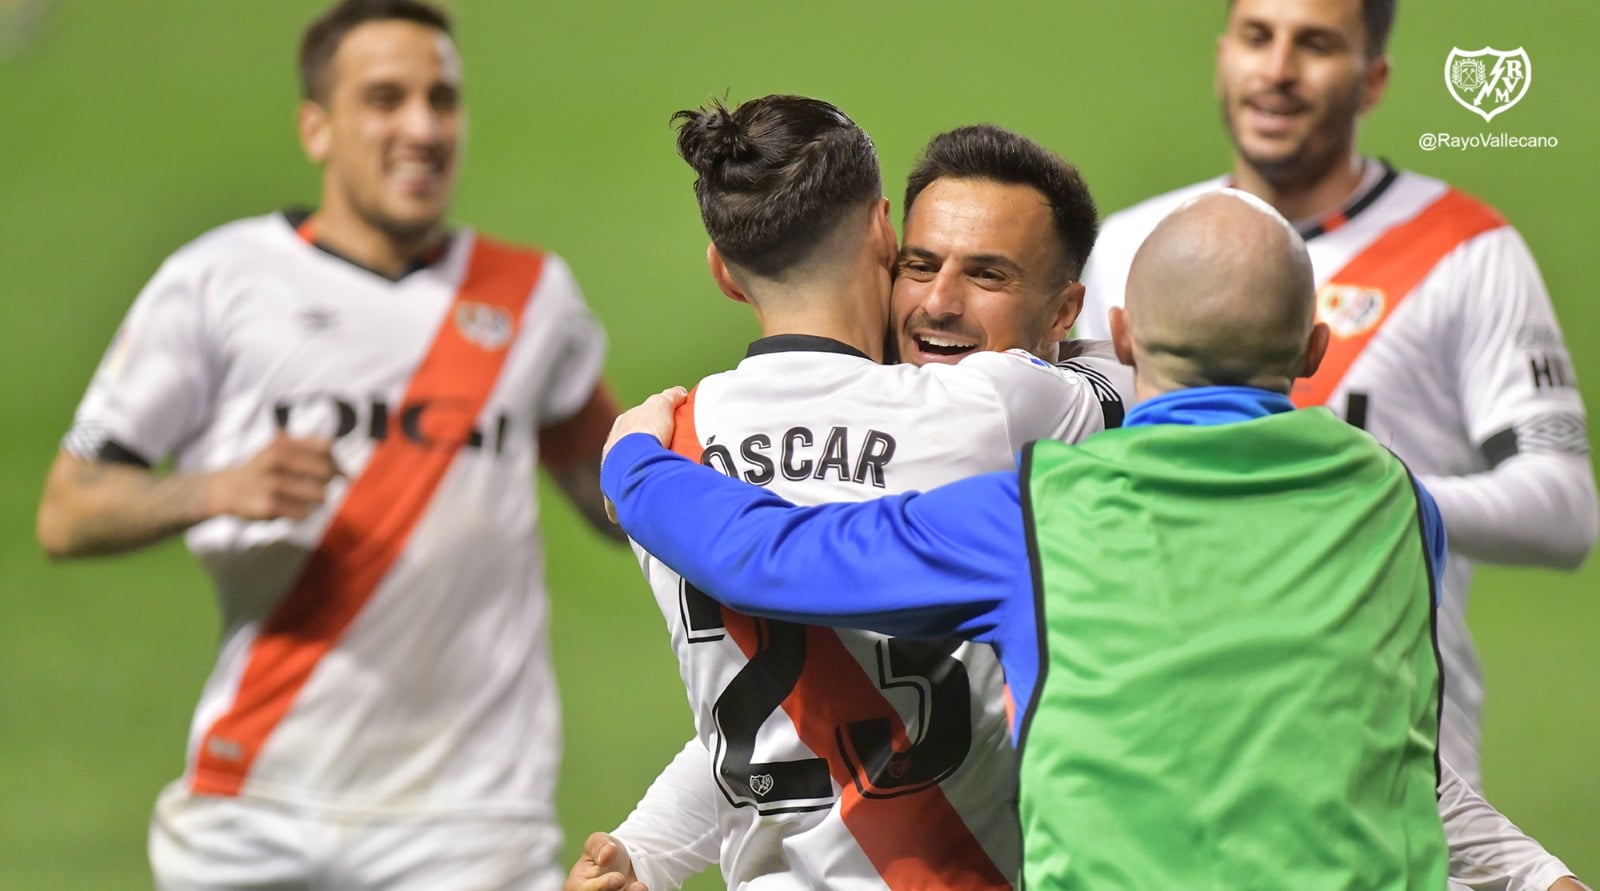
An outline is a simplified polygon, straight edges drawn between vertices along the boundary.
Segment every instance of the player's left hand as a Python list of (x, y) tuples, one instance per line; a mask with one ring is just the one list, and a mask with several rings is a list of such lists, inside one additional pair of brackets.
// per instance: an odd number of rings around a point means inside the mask
[(631, 860), (623, 844), (605, 832), (595, 832), (586, 839), (583, 854), (569, 872), (562, 891), (648, 891), (647, 887), (637, 880), (631, 865)]
[[(602, 451), (602, 461), (620, 439), (632, 433), (644, 432), (655, 436), (664, 447), (670, 443), (675, 428), (674, 415), (677, 408), (687, 397), (687, 391), (679, 386), (674, 386), (648, 397), (643, 403), (623, 413), (616, 418)], [(614, 504), (607, 498), (604, 502), (605, 514), (614, 523), (618, 522)]]

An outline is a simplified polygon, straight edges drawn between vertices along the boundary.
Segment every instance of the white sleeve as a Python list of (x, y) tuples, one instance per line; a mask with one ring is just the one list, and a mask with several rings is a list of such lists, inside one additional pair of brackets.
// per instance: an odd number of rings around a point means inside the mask
[(711, 757), (698, 737), (691, 739), (656, 778), (625, 821), (611, 833), (627, 848), (637, 878), (652, 891), (676, 889), (691, 877), (719, 863), (721, 842), (717, 809), (718, 792), (710, 771)]
[(1435, 297), (1453, 302), (1461, 332), (1455, 354), (1456, 380), (1467, 435), (1480, 447), (1491, 470), (1451, 478), (1423, 477), (1423, 482), (1438, 500), (1452, 549), (1472, 558), (1573, 568), (1582, 562), (1595, 542), (1600, 515), (1589, 457), (1590, 449), (1583, 406), (1564, 339), (1547, 292), (1531, 253), (1515, 230), (1504, 226), (1464, 245), (1421, 286), (1450, 290)]
[(542, 324), (556, 325), (556, 350), (550, 360), (554, 366), (550, 380), (552, 385), (543, 393), (537, 416), (540, 427), (555, 425), (571, 417), (587, 403), (599, 383), (606, 352), (606, 333), (585, 302), (580, 287), (568, 264), (559, 256), (548, 254), (533, 307)]
[(1040, 439), (1056, 439), (1068, 442), (1077, 442), (1105, 428), (1104, 414), (1093, 386), (1081, 374), (1058, 367), (1022, 350), (1015, 349), (1002, 352), (980, 352), (964, 358), (958, 367), (978, 370), (989, 390), (987, 396), (1001, 407), (1011, 453), (1016, 454), (1029, 442)]
[(1109, 342), (1074, 340), (1063, 343), (1063, 348), (1071, 351), (1074, 355), (1057, 363), (1060, 368), (1080, 375), (1091, 385), (1101, 406), (1106, 429), (1120, 427), (1127, 412), (1136, 402), (1132, 368), (1117, 360)]
[(203, 429), (211, 413), (214, 375), (200, 284), (192, 263), (176, 256), (166, 262), (136, 298), (95, 373), (61, 447), (83, 460), (99, 460), (107, 443), (114, 443), (148, 464), (158, 464)]
[(1449, 875), (1452, 880), (1481, 891), (1546, 891), (1556, 880), (1572, 874), (1562, 862), (1551, 855), (1536, 841), (1526, 835), (1470, 788), (1448, 763), (1441, 761), (1441, 779), (1439, 789), (1439, 806), (1449, 850)]
[(1418, 476), (1438, 505), (1445, 525), (1451, 551), (1476, 560), (1512, 565), (1531, 565), (1573, 569), (1581, 565), (1595, 544), (1600, 522), (1593, 471), (1586, 456), (1553, 452), (1523, 452), (1506, 459), (1491, 471), (1463, 476)]

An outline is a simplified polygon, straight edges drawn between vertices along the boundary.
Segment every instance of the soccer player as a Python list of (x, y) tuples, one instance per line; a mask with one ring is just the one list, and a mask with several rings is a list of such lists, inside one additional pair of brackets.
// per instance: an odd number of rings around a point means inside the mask
[(552, 809), (560, 746), (559, 710), (550, 664), (533, 473), (541, 462), (591, 521), (605, 523), (597, 476), (599, 449), (616, 411), (600, 378), (605, 340), (568, 267), (557, 255), (508, 246), (445, 224), (464, 129), (461, 62), (442, 12), (412, 0), (344, 0), (308, 27), (301, 47), (299, 138), (323, 177), (319, 208), (240, 220), (206, 234), (172, 255), (138, 297), (89, 387), (49, 475), (37, 522), (41, 545), (57, 558), (141, 548), (180, 532), (213, 578), (223, 618), (221, 650), (193, 717), (185, 775), (161, 794), (152, 821), (149, 853), (160, 888), (558, 888), (560, 834)]
[(635, 542), (684, 572), (686, 583), (741, 611), (775, 620), (812, 620), (919, 636), (952, 634), (996, 644), (1018, 707), (1011, 725), (1020, 750), (1025, 881), (1040, 887), (1440, 887), (1447, 869), (1434, 782), (1439, 677), (1429, 628), (1445, 540), (1432, 501), (1393, 455), (1323, 411), (1295, 412), (1286, 395), (1293, 378), (1315, 371), (1328, 338), (1314, 314), (1310, 264), (1298, 236), (1264, 204), (1234, 194), (1200, 197), (1157, 228), (1133, 267), (1128, 308), (1113, 327), (1117, 354), (1134, 367), (1140, 403), (1119, 429), (1075, 447), (1045, 440), (1026, 451), (1022, 471), (990, 474), (930, 492), (849, 505), (797, 508), (772, 493), (715, 477), (630, 431), (672, 436), (671, 395), (658, 396), (618, 420), (602, 482)]
[(1308, 244), (1318, 287), (1318, 315), (1332, 330), (1329, 356), (1318, 375), (1298, 383), (1290, 396), (1298, 406), (1325, 405), (1390, 447), (1419, 475), (1439, 502), (1454, 555), (1445, 573), (1439, 635), (1446, 679), (1442, 739), (1443, 753), (1475, 787), (1480, 785), (1479, 748), (1483, 685), (1480, 666), (1466, 622), (1468, 589), (1474, 560), (1574, 568), (1584, 560), (1596, 541), (1597, 503), (1583, 408), (1559, 325), (1534, 260), (1519, 234), (1493, 209), (1435, 179), (1397, 170), (1355, 151), (1356, 120), (1380, 100), (1391, 70), (1385, 47), (1394, 13), (1394, 0), (1234, 0), (1217, 47), (1215, 83), (1234, 152), (1231, 174), (1160, 196), (1109, 217), (1086, 274), (1086, 307), (1077, 329), (1081, 336), (1106, 337), (1108, 308), (1121, 305), (1131, 257), (1145, 236), (1173, 206), (1228, 183), (1263, 198), (1296, 224)]
[[(764, 333), (736, 369), (702, 380), (682, 410), (674, 448), (721, 472), (811, 503), (920, 489), (1011, 464), (1024, 442), (1041, 437), (1077, 440), (1104, 427), (1100, 397), (1088, 381), (1014, 348), (1051, 351), (1077, 314), (1080, 266), (1093, 240), (1097, 215), (1074, 168), (1022, 137), (993, 128), (973, 128), (937, 138), (918, 169), (927, 175), (949, 153), (1011, 159), (983, 178), (925, 175), (909, 197), (913, 217), (959, 200), (986, 224), (961, 238), (908, 223), (907, 248), (899, 252), (901, 281), (991, 306), (994, 313), (962, 325), (988, 349), (956, 365), (881, 365), (896, 252), (874, 150), (867, 136), (832, 105), (803, 97), (769, 96), (734, 108), (680, 113), (679, 151), (697, 173), (696, 192), (711, 241), (708, 262), (720, 290), (753, 309)], [(635, 874), (651, 887), (667, 887), (716, 858), (729, 886), (829, 888), (1009, 887), (1017, 872), (1018, 833), (1013, 810), (1015, 763), (1006, 736), (1007, 697), (992, 649), (956, 641), (915, 641), (759, 620), (720, 608), (662, 564), (639, 552), (670, 631), (694, 713), (697, 737), (646, 797), (672, 792), (654, 812), (644, 804), (616, 834), (633, 848)], [(626, 869), (607, 879), (592, 861), (575, 866), (568, 887), (622, 885)], [(936, 349), (958, 337), (928, 320), (912, 327)], [(685, 833), (699, 852), (678, 848)], [(893, 301), (910, 298), (897, 281)]]

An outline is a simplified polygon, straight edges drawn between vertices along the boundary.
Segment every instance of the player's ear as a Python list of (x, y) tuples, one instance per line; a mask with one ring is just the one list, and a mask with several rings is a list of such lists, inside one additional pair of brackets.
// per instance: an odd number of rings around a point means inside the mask
[(885, 197), (879, 199), (873, 215), (874, 230), (878, 248), (886, 268), (892, 270), (898, 257), (898, 241), (889, 215), (890, 201)]
[(1085, 288), (1081, 282), (1071, 281), (1061, 289), (1056, 298), (1056, 304), (1051, 311), (1051, 316), (1046, 332), (1046, 343), (1054, 344), (1066, 339), (1082, 310)]
[(1330, 330), (1327, 324), (1322, 322), (1316, 322), (1313, 327), (1308, 342), (1303, 371), (1298, 377), (1309, 378), (1315, 374), (1321, 363), (1329, 344)]
[(321, 165), (327, 162), (331, 147), (331, 129), (327, 111), (320, 103), (310, 99), (304, 99), (300, 104), (297, 111), (297, 130), (302, 147), (306, 155), (313, 163)]
[(1363, 79), (1363, 86), (1361, 100), (1356, 114), (1365, 114), (1379, 102), (1385, 90), (1391, 68), (1388, 56), (1382, 55), (1370, 61)]
[(725, 261), (721, 256), (714, 243), (708, 245), (707, 252), (707, 262), (712, 276), (721, 291), (728, 297), (736, 301), (744, 303), (749, 303), (747, 295), (734, 279)]
[(1108, 318), (1113, 349), (1119, 362), (1131, 368), (1135, 367), (1130, 331), (1127, 322), (1127, 315), (1125, 309), (1121, 307), (1110, 307)]

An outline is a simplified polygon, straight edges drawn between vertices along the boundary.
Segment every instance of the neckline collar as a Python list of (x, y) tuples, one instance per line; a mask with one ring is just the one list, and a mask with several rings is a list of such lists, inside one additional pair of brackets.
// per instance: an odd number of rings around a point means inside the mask
[(763, 355), (791, 352), (822, 352), (848, 355), (871, 361), (870, 357), (859, 349), (832, 338), (802, 334), (781, 334), (762, 338), (751, 343), (747, 349), (746, 358)]
[[(1314, 218), (1290, 221), (1304, 241), (1308, 241), (1341, 228), (1378, 201), (1397, 180), (1399, 173), (1385, 158), (1364, 159), (1365, 171), (1362, 180), (1349, 198), (1336, 211)], [(1223, 179), (1223, 185), (1229, 188), (1238, 188), (1230, 174)]]
[(1245, 386), (1208, 386), (1169, 391), (1137, 403), (1124, 418), (1123, 427), (1132, 427), (1165, 424), (1205, 426), (1252, 420), (1284, 412), (1293, 411), (1295, 407), (1286, 394)]
[(398, 275), (392, 276), (362, 263), (328, 246), (317, 239), (315, 229), (310, 220), (313, 211), (306, 208), (290, 208), (281, 212), (282, 217), (299, 239), (308, 245), (340, 261), (392, 283), (398, 283), (414, 273), (430, 268), (439, 262), (447, 255), (454, 236), (447, 235), (439, 245), (425, 255), (407, 264)]

